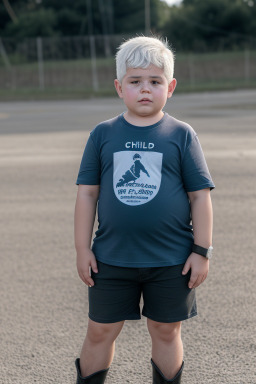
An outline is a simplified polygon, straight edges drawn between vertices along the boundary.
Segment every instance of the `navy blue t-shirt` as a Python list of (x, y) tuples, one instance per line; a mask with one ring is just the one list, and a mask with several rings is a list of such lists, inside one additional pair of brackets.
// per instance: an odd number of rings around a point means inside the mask
[(100, 185), (100, 191), (98, 205), (98, 225), (92, 248), (97, 260), (107, 264), (125, 267), (147, 267), (170, 266), (184, 263), (191, 252), (193, 241), (193, 232), (191, 222), (191, 211), (187, 192), (195, 191), (214, 187), (199, 141), (195, 132), (188, 124), (177, 120), (165, 113), (162, 119), (154, 125), (142, 127), (132, 125), (121, 115), (98, 125), (90, 134), (83, 156), (76, 184), (91, 185)]

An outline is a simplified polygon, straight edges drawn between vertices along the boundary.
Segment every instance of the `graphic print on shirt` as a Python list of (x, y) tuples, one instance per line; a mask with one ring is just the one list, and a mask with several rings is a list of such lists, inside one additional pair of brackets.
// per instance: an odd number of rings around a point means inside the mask
[(162, 153), (145, 151), (122, 151), (114, 153), (114, 162), (113, 187), (116, 196), (122, 203), (133, 206), (144, 204), (152, 200), (157, 194), (159, 190), (161, 182), (162, 158), (163, 157)]

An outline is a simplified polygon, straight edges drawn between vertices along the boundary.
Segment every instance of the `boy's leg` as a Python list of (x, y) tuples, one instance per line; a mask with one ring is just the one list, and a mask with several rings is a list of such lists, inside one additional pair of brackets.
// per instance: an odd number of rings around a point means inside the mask
[(113, 360), (115, 344), (115, 340), (123, 327), (124, 321), (119, 322), (115, 323), (98, 323), (93, 321), (89, 318), (86, 337), (82, 349), (80, 359), (80, 363), (81, 375), (84, 377), (88, 376), (95, 372), (108, 368)]
[[(183, 367), (183, 346), (181, 338), (181, 321), (182, 321), (197, 315), (196, 306), (195, 290), (188, 289), (188, 279), (191, 277), (187, 275), (182, 275), (184, 264), (174, 266), (149, 269), (148, 278), (143, 285), (143, 292), (144, 304), (142, 314), (148, 318), (148, 327), (152, 340), (152, 348), (153, 374), (160, 379), (152, 381), (155, 383), (165, 383), (169, 381), (176, 384), (181, 382), (181, 375)], [(154, 364), (162, 374), (162, 377), (156, 374), (157, 370), (155, 369)]]
[(181, 338), (181, 322), (169, 323), (162, 323), (147, 319), (147, 323), (149, 332), (152, 340), (152, 359), (153, 361), (168, 380), (173, 379), (180, 369), (182, 365), (183, 359), (183, 346)]

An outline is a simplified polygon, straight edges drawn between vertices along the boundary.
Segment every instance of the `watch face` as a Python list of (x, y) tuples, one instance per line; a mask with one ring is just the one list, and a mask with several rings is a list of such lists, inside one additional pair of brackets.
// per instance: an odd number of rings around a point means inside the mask
[(206, 257), (209, 259), (211, 259), (213, 252), (213, 248), (211, 245), (208, 249)]

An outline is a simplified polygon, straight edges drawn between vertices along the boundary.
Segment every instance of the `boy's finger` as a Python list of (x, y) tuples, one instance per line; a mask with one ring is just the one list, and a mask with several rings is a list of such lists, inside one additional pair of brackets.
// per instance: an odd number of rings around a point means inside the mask
[(189, 263), (185, 263), (184, 267), (182, 271), (183, 276), (184, 275), (187, 274), (190, 268), (190, 267)]
[(189, 281), (188, 285), (190, 289), (194, 288), (196, 282), (198, 277), (199, 276), (195, 275), (192, 274)]
[(86, 273), (87, 274), (82, 274), (82, 273), (79, 275), (82, 280), (86, 285), (90, 287), (94, 285), (94, 281), (93, 280), (90, 276), (90, 275)]
[(86, 285), (88, 285), (90, 287), (94, 286), (94, 282), (92, 278), (90, 277), (89, 276), (86, 280)]
[(95, 259), (91, 261), (91, 267), (94, 273), (98, 273), (98, 271), (96, 259)]
[(199, 276), (193, 285), (192, 288), (197, 288), (202, 282), (201, 278)]
[(207, 276), (208, 275), (204, 274), (201, 279), (198, 285), (198, 286), (202, 284), (205, 280)]

